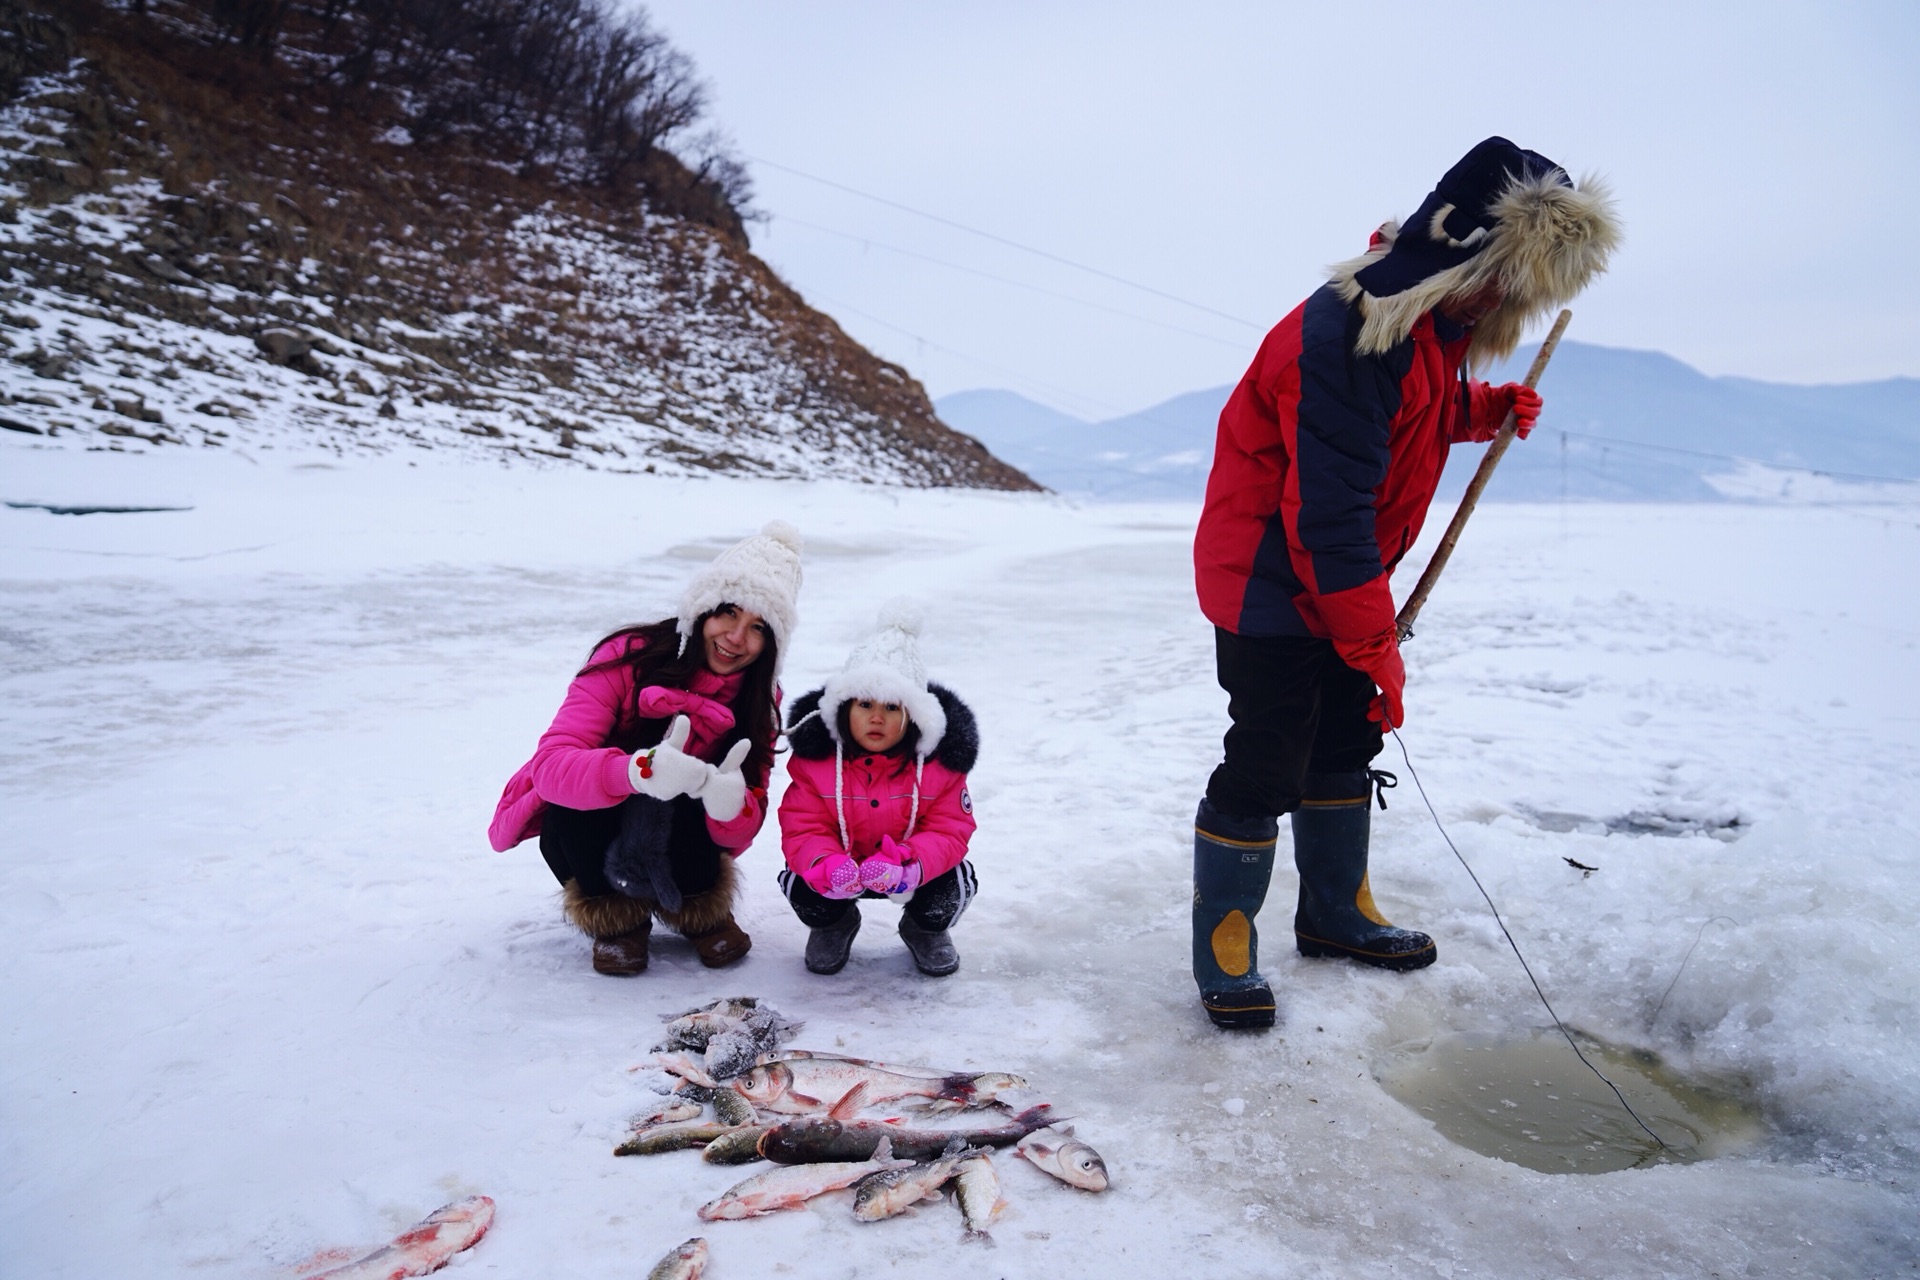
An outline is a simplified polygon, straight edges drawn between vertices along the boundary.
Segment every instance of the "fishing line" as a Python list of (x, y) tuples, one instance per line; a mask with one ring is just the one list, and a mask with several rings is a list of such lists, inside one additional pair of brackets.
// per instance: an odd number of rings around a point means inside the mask
[(1716, 922), (1723, 921), (1740, 928), (1740, 922), (1728, 916), (1721, 915), (1710, 918), (1702, 924), (1692, 945), (1684, 956), (1676, 973), (1661, 997), (1648, 1021), (1649, 1031), (1657, 1020), (1668, 998), (1683, 974), (1692, 955), (1704, 937), (1705, 928)]
[(1588, 1059), (1554, 1009), (1487, 891), (1446, 830), (1413, 766), (1405, 743), (1398, 729), (1390, 724), (1389, 728), (1401, 750), (1407, 769), (1443, 838), (1482, 895), (1502, 932), (1527, 975), (1544, 1007), (1579, 1060), (1611, 1090), (1625, 1110), (1663, 1151), (1669, 1147), (1632, 1107), (1618, 1087)]

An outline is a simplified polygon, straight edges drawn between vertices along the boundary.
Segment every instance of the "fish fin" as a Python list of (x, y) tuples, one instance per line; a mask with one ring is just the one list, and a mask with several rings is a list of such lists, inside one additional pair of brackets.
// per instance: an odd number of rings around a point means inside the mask
[(1055, 1125), (1061, 1133), (1068, 1137), (1074, 1136), (1074, 1127), (1070, 1124), (1063, 1126)]
[(856, 1083), (829, 1109), (827, 1115), (830, 1120), (843, 1121), (856, 1115), (864, 1106), (868, 1090), (868, 1082), (863, 1080)]
[(822, 1105), (822, 1099), (799, 1092), (789, 1087), (787, 1091), (787, 1097), (800, 1104), (811, 1107), (817, 1107)]
[(989, 1232), (983, 1229), (967, 1228), (963, 1234), (963, 1243), (977, 1243), (989, 1247), (996, 1247), (996, 1242)]
[(1051, 1115), (1051, 1104), (1041, 1103), (1018, 1113), (1013, 1118), (1015, 1124), (1033, 1130), (1048, 1127), (1056, 1122)]

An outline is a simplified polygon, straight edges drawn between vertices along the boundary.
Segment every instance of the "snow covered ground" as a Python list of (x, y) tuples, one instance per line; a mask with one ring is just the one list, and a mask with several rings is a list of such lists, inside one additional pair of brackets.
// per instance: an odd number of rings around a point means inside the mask
[[(1225, 720), (1187, 570), (1192, 507), (1077, 506), (1050, 498), (469, 467), (170, 451), (141, 457), (10, 446), (0, 451), (0, 499), (194, 508), (182, 513), (71, 516), (0, 507), (0, 1028), (0, 1275), (292, 1277), (321, 1250), (369, 1247), (459, 1194), (493, 1195), (499, 1221), (459, 1270), (503, 1277), (632, 1277), (696, 1231), (713, 1241), (713, 1276), (1912, 1275), (1920, 1264), (1920, 952), (1920, 682), (1920, 508), (1484, 507), (1410, 646), (1409, 750), (1434, 801), (1569, 1021), (1692, 1070), (1749, 1079), (1770, 1130), (1760, 1147), (1719, 1161), (1591, 1176), (1545, 1176), (1453, 1146), (1374, 1078), (1393, 1045), (1437, 1031), (1494, 1032), (1542, 1022), (1531, 988), (1405, 779), (1376, 826), (1375, 890), (1389, 914), (1437, 935), (1439, 965), (1408, 976), (1298, 960), (1286, 945), (1293, 880), (1281, 873), (1263, 923), (1284, 1023), (1270, 1035), (1226, 1037), (1203, 1025), (1187, 975), (1190, 818)], [(593, 638), (621, 622), (663, 615), (698, 562), (778, 514), (810, 537), (791, 693), (832, 671), (890, 594), (925, 601), (929, 664), (980, 712), (985, 746), (974, 781), (982, 894), (956, 932), (964, 969), (944, 982), (912, 975), (886, 909), (871, 909), (850, 968), (828, 980), (800, 968), (803, 931), (777, 896), (772, 832), (745, 855), (752, 956), (715, 974), (668, 938), (641, 979), (594, 976), (534, 847), (493, 855), (483, 833), (501, 784), (528, 751)], [(809, 1023), (798, 1043), (897, 1060), (1020, 1071), (1053, 1096), (1114, 1170), (1116, 1189), (1093, 1197), (1001, 1160), (1009, 1207), (992, 1252), (964, 1245), (950, 1205), (869, 1227), (834, 1196), (807, 1211), (701, 1228), (693, 1208), (742, 1175), (687, 1154), (615, 1160), (609, 1149), (648, 1093), (641, 1063), (666, 1011), (746, 991)], [(1655, 1021), (1654, 1010), (1696, 934), (1701, 944)]]

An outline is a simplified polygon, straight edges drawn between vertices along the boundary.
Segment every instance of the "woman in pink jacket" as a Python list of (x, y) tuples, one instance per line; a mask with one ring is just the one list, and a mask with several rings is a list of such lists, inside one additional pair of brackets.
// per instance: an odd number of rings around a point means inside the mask
[(597, 972), (624, 977), (645, 970), (654, 917), (689, 938), (703, 964), (718, 968), (746, 956), (752, 942), (732, 918), (736, 882), (733, 863), (762, 826), (778, 722), (778, 672), (794, 626), (801, 540), (792, 526), (777, 521), (724, 552), (688, 586), (676, 618), (620, 630), (597, 644), (532, 756), (506, 784), (488, 835), (499, 852), (538, 835), (542, 854), (564, 891), (564, 914), (593, 940), (592, 963)]
[(950, 690), (928, 681), (916, 647), (917, 621), (897, 610), (882, 619), (880, 631), (855, 650), (838, 676), (794, 703), (790, 732), (789, 784), (779, 811), (786, 868), (778, 880), (795, 912), (810, 929), (804, 963), (814, 973), (833, 974), (845, 966), (861, 922), (858, 898), (890, 897), (904, 905), (898, 930), (920, 972), (942, 977), (958, 969), (959, 959), (948, 932), (976, 892), (977, 881), (966, 855), (975, 824), (966, 776), (977, 758), (978, 738), (973, 713)]

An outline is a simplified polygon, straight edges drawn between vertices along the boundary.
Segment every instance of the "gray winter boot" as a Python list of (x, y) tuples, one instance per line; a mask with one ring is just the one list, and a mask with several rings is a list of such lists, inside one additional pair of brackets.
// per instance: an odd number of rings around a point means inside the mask
[(811, 972), (823, 975), (838, 974), (848, 961), (854, 939), (861, 926), (861, 916), (857, 901), (847, 901), (846, 911), (839, 921), (829, 926), (811, 928), (805, 951), (805, 966)]
[(959, 968), (959, 957), (947, 929), (930, 931), (923, 928), (904, 912), (897, 929), (920, 972), (928, 976), (939, 977), (950, 975)]
[(1304, 802), (1292, 815), (1295, 860), (1301, 879), (1295, 930), (1299, 953), (1309, 957), (1341, 957), (1390, 970), (1410, 970), (1433, 964), (1437, 954), (1433, 940), (1424, 933), (1395, 927), (1383, 917), (1371, 896), (1368, 878), (1370, 811), (1374, 790), (1371, 771), (1360, 770), (1349, 773), (1315, 773), (1307, 775)]
[(1192, 966), (1204, 1009), (1215, 1025), (1230, 1029), (1255, 1029), (1273, 1026), (1277, 1007), (1270, 987), (1257, 971), (1258, 939), (1253, 920), (1263, 905), (1275, 859), (1277, 820), (1270, 816), (1235, 818), (1223, 815), (1203, 798), (1195, 818)]

